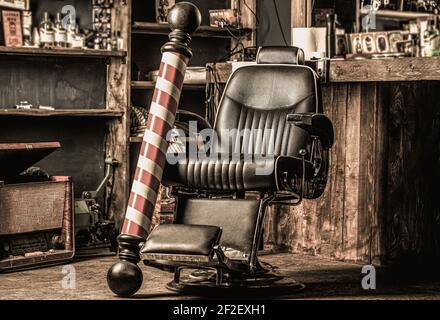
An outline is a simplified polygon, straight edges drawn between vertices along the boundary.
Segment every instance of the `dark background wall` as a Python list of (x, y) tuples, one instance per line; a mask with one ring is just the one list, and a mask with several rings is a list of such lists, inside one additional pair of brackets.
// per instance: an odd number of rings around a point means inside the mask
[[(280, 45), (285, 45), (278, 22), (275, 9), (274, 2), (273, 0), (257, 0), (257, 14), (259, 22), (257, 29), (257, 46)], [(290, 46), (291, 40), (291, 16), (290, 18), (291, 10), (291, 0), (275, 0), (278, 8), (281, 24), (287, 41)]]

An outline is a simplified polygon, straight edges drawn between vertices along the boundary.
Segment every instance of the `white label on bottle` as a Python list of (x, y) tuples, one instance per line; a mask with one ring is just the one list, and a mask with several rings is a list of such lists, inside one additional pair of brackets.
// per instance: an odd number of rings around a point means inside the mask
[(67, 36), (66, 32), (56, 32), (55, 35), (55, 42), (60, 43), (66, 43), (67, 41)]
[(83, 48), (85, 45), (84, 39), (81, 37), (77, 37), (79, 36), (75, 37), (74, 36), (72, 43), (72, 48)]
[(40, 42), (43, 43), (47, 43), (52, 44), (54, 41), (54, 32), (52, 31), (48, 31), (43, 29), (40, 33)]

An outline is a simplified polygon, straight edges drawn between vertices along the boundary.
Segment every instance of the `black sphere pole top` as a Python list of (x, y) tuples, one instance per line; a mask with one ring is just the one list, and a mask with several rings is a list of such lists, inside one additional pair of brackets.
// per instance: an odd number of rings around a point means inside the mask
[(179, 30), (185, 33), (190, 34), (197, 30), (201, 22), (201, 15), (199, 9), (193, 4), (189, 2), (179, 2), (172, 7), (168, 14), (167, 20), (172, 31)]
[(189, 57), (193, 56), (189, 46), (191, 39), (190, 34), (197, 30), (201, 23), (201, 15), (199, 9), (193, 4), (189, 2), (179, 2), (174, 5), (169, 12), (167, 18), (169, 26), (172, 31), (169, 35), (170, 41), (165, 44), (162, 48), (162, 52), (177, 52)]

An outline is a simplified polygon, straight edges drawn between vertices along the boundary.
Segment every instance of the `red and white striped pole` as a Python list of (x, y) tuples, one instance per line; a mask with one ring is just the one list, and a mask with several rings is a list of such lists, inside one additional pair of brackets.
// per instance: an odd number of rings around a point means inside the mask
[(118, 238), (119, 244), (119, 262), (112, 266), (108, 273), (107, 279), (110, 289), (119, 296), (130, 296), (139, 290), (142, 283), (142, 272), (136, 264), (140, 261), (139, 246), (146, 239), (151, 222), (164, 168), (166, 163), (166, 153), (168, 146), (166, 135), (173, 126), (178, 106), (186, 68), (192, 53), (189, 47), (191, 39), (189, 35), (197, 29), (201, 21), (201, 15), (196, 6), (188, 2), (179, 2), (169, 12), (168, 21), (172, 31), (169, 35), (169, 41), (162, 48), (162, 59), (151, 105), (132, 187), (121, 234)]

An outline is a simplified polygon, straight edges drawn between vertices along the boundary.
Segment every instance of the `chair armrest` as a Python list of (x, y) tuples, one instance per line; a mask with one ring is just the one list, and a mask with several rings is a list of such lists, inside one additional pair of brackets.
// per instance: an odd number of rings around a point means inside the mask
[(294, 114), (287, 114), (287, 122), (292, 124), (307, 131), (311, 136), (317, 136), (320, 140), (324, 149), (330, 149), (333, 145), (334, 139), (334, 135), (333, 126), (329, 118), (323, 114), (317, 113), (298, 113)]

